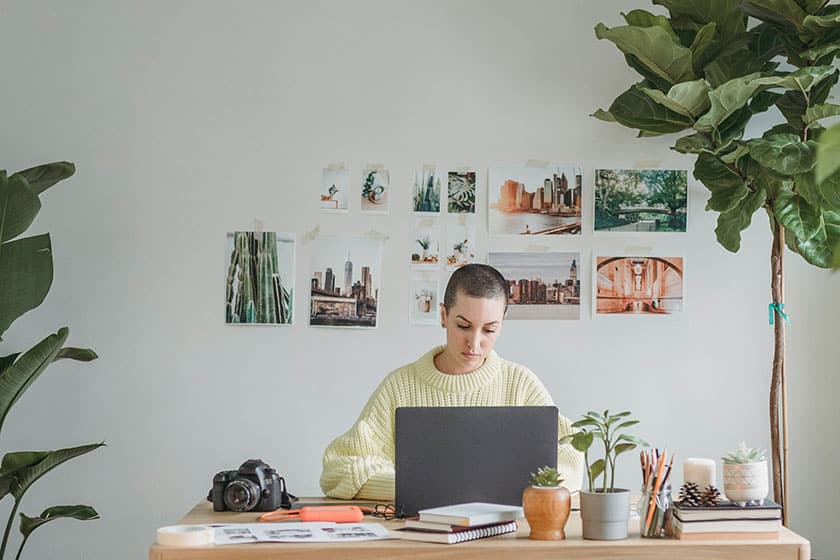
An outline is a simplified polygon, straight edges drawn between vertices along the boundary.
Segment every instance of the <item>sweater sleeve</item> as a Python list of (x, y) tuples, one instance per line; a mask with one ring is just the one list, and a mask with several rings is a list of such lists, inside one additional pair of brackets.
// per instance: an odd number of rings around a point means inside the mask
[(367, 403), (354, 425), (346, 432), (332, 441), (324, 452), (320, 486), (326, 496), (345, 499), (359, 498), (368, 499), (392, 499), (394, 492), (394, 471), (393, 416), (387, 404), (384, 388), (380, 386)]

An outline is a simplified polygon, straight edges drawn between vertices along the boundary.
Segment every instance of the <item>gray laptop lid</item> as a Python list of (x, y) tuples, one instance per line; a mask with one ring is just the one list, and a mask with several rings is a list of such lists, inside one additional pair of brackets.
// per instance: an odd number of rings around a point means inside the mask
[(522, 493), (528, 483), (529, 475), (541, 466), (557, 466), (558, 410), (555, 406), (514, 407), (399, 407), (395, 412), (395, 503), (407, 515), (414, 515), (420, 509), (467, 502), (485, 502), (520, 505)]

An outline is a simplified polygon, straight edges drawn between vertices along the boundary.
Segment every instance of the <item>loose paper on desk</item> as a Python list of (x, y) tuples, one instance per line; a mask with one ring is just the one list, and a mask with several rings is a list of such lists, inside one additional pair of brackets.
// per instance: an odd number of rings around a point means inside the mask
[(289, 542), (302, 543), (349, 542), (394, 538), (389, 535), (389, 531), (379, 524), (375, 523), (355, 523), (357, 524), (318, 522), (282, 522), (280, 523), (230, 524), (211, 526), (215, 529), (214, 540), (214, 545), (258, 543), (263, 542)]

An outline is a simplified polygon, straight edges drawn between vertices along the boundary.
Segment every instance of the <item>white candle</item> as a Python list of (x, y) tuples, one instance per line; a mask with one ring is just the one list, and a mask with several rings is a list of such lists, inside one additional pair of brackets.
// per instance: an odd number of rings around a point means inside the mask
[(695, 482), (701, 492), (709, 486), (716, 486), (716, 465), (714, 459), (698, 458), (688, 458), (684, 460), (683, 482)]

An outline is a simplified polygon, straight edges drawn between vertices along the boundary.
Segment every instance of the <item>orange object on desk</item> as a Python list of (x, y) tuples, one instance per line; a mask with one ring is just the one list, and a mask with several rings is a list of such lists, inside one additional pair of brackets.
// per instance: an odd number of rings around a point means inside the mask
[(259, 519), (266, 522), (294, 520), (308, 522), (326, 522), (347, 523), (358, 522), (362, 521), (364, 514), (361, 508), (357, 506), (340, 506), (308, 506), (295, 510), (279, 510), (263, 514)]

